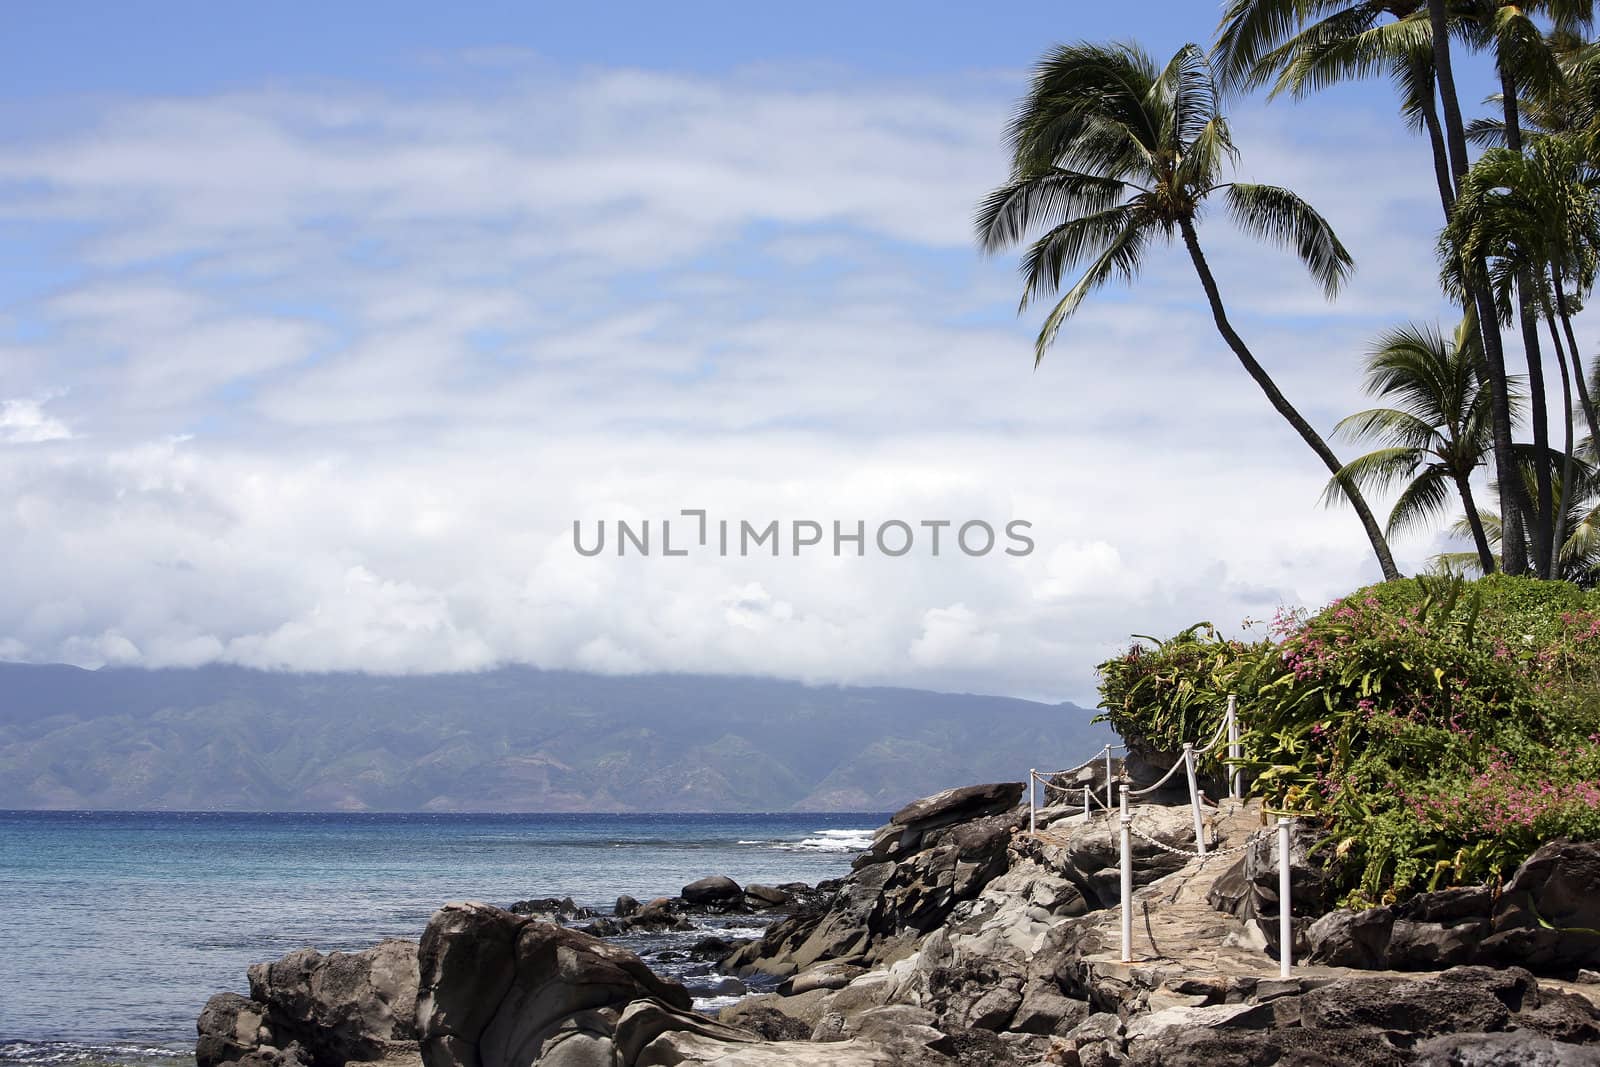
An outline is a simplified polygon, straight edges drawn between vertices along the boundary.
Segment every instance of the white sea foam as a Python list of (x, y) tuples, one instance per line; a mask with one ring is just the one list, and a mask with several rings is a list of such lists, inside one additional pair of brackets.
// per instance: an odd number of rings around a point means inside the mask
[(724, 996), (693, 997), (692, 1006), (695, 1011), (706, 1013), (714, 1013), (723, 1008), (739, 1002), (743, 998), (739, 996)]
[(727, 926), (725, 927), (708, 927), (704, 929), (712, 929), (716, 934), (729, 938), (760, 938), (766, 931), (766, 926)]
[(18, 1062), (29, 1065), (91, 1063), (98, 1064), (187, 1059), (188, 1053), (174, 1048), (133, 1043), (126, 1044), (60, 1041), (24, 1042), (0, 1041), (0, 1062)]
[(778, 842), (773, 846), (779, 849), (789, 851), (844, 852), (859, 852), (869, 847), (873, 841), (875, 830), (868, 828), (861, 829), (825, 830), (814, 831), (813, 835), (798, 842)]

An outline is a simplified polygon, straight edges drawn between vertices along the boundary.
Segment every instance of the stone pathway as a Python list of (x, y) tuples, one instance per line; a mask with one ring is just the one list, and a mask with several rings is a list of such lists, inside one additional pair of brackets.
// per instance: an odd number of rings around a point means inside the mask
[[(1109, 1005), (1142, 993), (1147, 1010), (1266, 1000), (1305, 992), (1341, 978), (1384, 977), (1416, 978), (1427, 972), (1393, 972), (1295, 964), (1291, 979), (1280, 980), (1276, 956), (1268, 954), (1266, 940), (1255, 926), (1215, 909), (1206, 899), (1216, 881), (1237, 862), (1238, 851), (1253, 833), (1269, 829), (1260, 801), (1224, 800), (1208, 822), (1214, 842), (1210, 856), (1189, 860), (1183, 867), (1133, 892), (1132, 963), (1121, 962), (1121, 907), (1113, 906), (1065, 921), (1079, 925), (1088, 948), (1092, 937), (1100, 948), (1081, 953), (1079, 981), (1089, 998)], [(1084, 826), (1082, 813), (1052, 819), (1041, 827), (1048, 857), (1053, 834)], [(1600, 1007), (1600, 987), (1546, 979), (1541, 984), (1581, 995)], [(1094, 813), (1091, 824), (1118, 826), (1116, 813)], [(1136, 807), (1133, 826), (1142, 824)], [(1297, 928), (1309, 920), (1296, 919)]]

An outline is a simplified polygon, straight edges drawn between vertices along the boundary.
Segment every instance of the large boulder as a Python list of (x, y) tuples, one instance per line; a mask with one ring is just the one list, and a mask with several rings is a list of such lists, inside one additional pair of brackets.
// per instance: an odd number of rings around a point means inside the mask
[(1025, 787), (1024, 783), (1010, 782), (969, 786), (947, 790), (910, 802), (891, 817), (890, 825), (916, 831), (925, 831), (942, 826), (1008, 811), (1019, 804)]
[(693, 882), (683, 887), (681, 893), (682, 901), (692, 905), (726, 905), (741, 903), (744, 893), (736, 881), (726, 876), (710, 876)]
[[(827, 1046), (792, 1040), (768, 1040), (764, 1034), (693, 1013), (684, 987), (656, 977), (634, 954), (561, 926), (530, 920), (483, 904), (448, 904), (431, 919), (419, 952), (421, 982), (416, 1015), (425, 1067), (713, 1067), (936, 1067), (949, 1061), (927, 1045), (942, 1034), (874, 1032)], [(770, 1025), (768, 1030), (786, 1036), (797, 1032)]]
[[(946, 1031), (974, 1030), (1044, 1035), (1065, 1034), (1089, 1014), (1086, 1002), (1066, 996), (1056, 974), (1070, 928), (1059, 920), (1082, 914), (1086, 908), (1080, 893), (1062, 875), (1026, 858), (992, 881), (976, 899), (960, 904), (945, 923), (922, 942), (917, 952), (892, 970), (883, 999), (890, 1003), (911, 1003), (930, 1011)], [(829, 1007), (843, 1011), (849, 999), (840, 994)]]
[(766, 909), (786, 906), (793, 902), (795, 894), (783, 888), (752, 883), (744, 886), (744, 895), (745, 903), (754, 909)]
[(941, 925), (959, 903), (975, 898), (989, 882), (1009, 868), (1012, 839), (1027, 817), (1017, 805), (1021, 783), (1003, 783), (947, 791), (906, 805), (877, 835), (873, 846), (855, 861), (853, 872), (820, 903), (801, 902), (792, 914), (767, 929), (763, 937), (723, 960), (723, 967), (745, 975), (755, 971), (786, 978), (821, 962), (833, 960), (864, 964), (886, 962), (925, 934)]
[[(1088, 820), (1056, 821), (1047, 828), (1050, 835), (1029, 846), (1046, 865), (1057, 868), (1074, 884), (1090, 908), (1107, 908), (1120, 902), (1120, 826), (1115, 816), (1100, 815)], [(1192, 812), (1188, 806), (1140, 805), (1132, 822), (1137, 832), (1132, 837), (1132, 862), (1135, 887), (1147, 885), (1182, 868), (1188, 861), (1187, 851), (1195, 847)]]
[[(1470, 963), (1524, 966), (1543, 974), (1570, 976), (1585, 968), (1600, 967), (1600, 913), (1600, 843), (1556, 841), (1542, 846), (1519, 867), (1497, 897), (1489, 887), (1463, 887), (1422, 894), (1393, 905), (1359, 911), (1335, 910), (1320, 917), (1308, 930), (1309, 961), (1328, 965), (1391, 970), (1434, 970)], [(1226, 908), (1227, 902), (1214, 890), (1213, 902)]]
[(1494, 914), (1491, 933), (1480, 946), (1480, 959), (1515, 963), (1545, 973), (1571, 973), (1583, 968), (1600, 968), (1600, 842), (1555, 841), (1541, 846), (1520, 866), (1504, 888)]
[(1464, 982), (1359, 978), (1338, 980), (1304, 995), (1301, 999), (1301, 1023), (1308, 1027), (1331, 1029), (1368, 1029), (1433, 1035), (1457, 1032), (1483, 1032), (1505, 1029), (1512, 1011), (1491, 990)]
[(227, 992), (214, 995), (206, 1003), (197, 1022), (198, 1039), (196, 1049), (197, 1067), (215, 1067), (220, 1064), (238, 1061), (266, 1046), (271, 1047), (271, 1032), (265, 1028), (266, 1006), (236, 993)]
[(653, 1000), (665, 1010), (687, 1013), (692, 1003), (683, 986), (657, 978), (633, 953), (559, 925), (531, 920), (481, 903), (449, 904), (434, 914), (423, 937), (418, 956), (420, 979), (415, 1020), (426, 1067), (521, 1067), (540, 1060), (548, 1045), (572, 1042), (564, 1056), (575, 1056), (578, 1047), (612, 1045), (621, 1008), (641, 1000)]
[(198, 1020), (197, 1063), (201, 1067), (242, 1060), (256, 1052), (271, 1058), (293, 1046), (308, 1067), (341, 1067), (348, 1062), (381, 1060), (415, 1053), (415, 1006), (418, 984), (417, 945), (391, 939), (363, 952), (322, 954), (311, 948), (295, 951), (274, 962), (252, 965), (248, 972), (251, 995), (222, 994), (210, 1000)]
[[(1264, 937), (1269, 952), (1276, 954), (1279, 934), (1278, 917), (1280, 913), (1277, 829), (1273, 827), (1254, 832), (1247, 841), (1242, 855), (1214, 882), (1207, 899), (1216, 908), (1254, 925)], [(1303, 820), (1297, 820), (1291, 832), (1290, 854), (1292, 871), (1292, 915), (1319, 915), (1327, 909), (1331, 897), (1330, 883), (1316, 852), (1323, 835)]]

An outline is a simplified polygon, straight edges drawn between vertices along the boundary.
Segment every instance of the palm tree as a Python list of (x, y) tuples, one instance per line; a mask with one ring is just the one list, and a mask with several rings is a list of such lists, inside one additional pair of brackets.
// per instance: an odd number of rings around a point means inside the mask
[[(1521, 112), (1521, 99), (1548, 99), (1565, 94), (1565, 78), (1554, 47), (1531, 15), (1535, 7), (1555, 17), (1557, 38), (1587, 24), (1593, 17), (1593, 0), (1558, 0), (1530, 5), (1499, 0), (1476, 0), (1466, 5), (1466, 20), (1478, 49), (1492, 52), (1500, 89), (1504, 149), (1520, 155), (1524, 147)], [(1516, 271), (1517, 311), (1528, 366), (1535, 462), (1533, 498), (1529, 499), (1522, 479), (1510, 480), (1533, 517), (1532, 554), (1541, 577), (1550, 578), (1559, 570), (1562, 517), (1557, 515), (1549, 438), (1549, 424), (1535, 294), (1543, 288), (1543, 265), (1524, 263)]]
[[(1578, 461), (1571, 472), (1557, 481), (1557, 493), (1562, 502), (1562, 526), (1566, 532), (1563, 538), (1554, 577), (1588, 586), (1600, 584), (1600, 475), (1590, 464)], [(1504, 536), (1499, 515), (1491, 510), (1477, 512), (1475, 524), (1469, 524), (1465, 517), (1457, 520), (1450, 531), (1457, 536), (1469, 536), (1473, 525), (1482, 528), (1491, 546), (1498, 548)], [(1480, 555), (1475, 552), (1440, 553), (1433, 558), (1434, 565), (1446, 571), (1473, 574), (1482, 573)], [(1521, 448), (1520, 463), (1521, 477), (1531, 485), (1533, 475), (1532, 458)], [(1573, 491), (1569, 495), (1564, 491), (1569, 485)]]
[[(1320, 435), (1290, 403), (1230, 323), (1219, 288), (1199, 243), (1196, 223), (1209, 199), (1217, 197), (1244, 231), (1293, 250), (1329, 296), (1337, 292), (1351, 269), (1352, 259), (1327, 222), (1295, 193), (1281, 187), (1221, 181), (1222, 171), (1236, 156), (1205, 54), (1196, 44), (1185, 45), (1162, 67), (1134, 45), (1061, 45), (1044, 56), (1007, 135), (1012, 152), (1012, 176), (982, 203), (976, 217), (979, 243), (989, 253), (1020, 244), (1036, 227), (1049, 227), (1029, 245), (1021, 264), (1025, 281), (1022, 308), (1038, 297), (1058, 293), (1068, 272), (1088, 264), (1047, 315), (1036, 341), (1036, 366), (1062, 326), (1088, 295), (1118, 277), (1132, 282), (1152, 244), (1181, 238), (1205, 292), (1219, 333), (1273, 406), (1335, 475), (1343, 466)], [(1399, 575), (1380, 527), (1359, 490), (1351, 486), (1350, 501), (1361, 520), (1386, 580)]]
[[(1450, 29), (1468, 33), (1485, 3), (1434, 0), (1229, 0), (1218, 28), (1215, 53), (1228, 86), (1257, 85), (1278, 75), (1277, 91), (1288, 89), (1298, 94), (1342, 79), (1386, 71), (1400, 84), (1407, 118), (1420, 120), (1428, 131), (1442, 207), (1448, 219), (1468, 164), (1465, 133), (1451, 62)], [(1483, 334), (1481, 375), (1490, 385), (1493, 398), (1494, 453), (1497, 468), (1510, 465), (1513, 445), (1503, 343), (1488, 297), (1469, 288), (1464, 295), (1477, 313)], [(1512, 480), (1505, 481), (1501, 509), (1517, 525), (1521, 520)], [(1517, 574), (1525, 569), (1521, 537), (1508, 544), (1507, 570)], [(1580, 0), (1553, 0), (1568, 7)]]
[(1571, 363), (1580, 405), (1592, 437), (1600, 440), (1600, 423), (1586, 381), (1572, 323), (1573, 306), (1593, 287), (1600, 262), (1600, 173), (1588, 162), (1584, 146), (1571, 138), (1548, 136), (1535, 139), (1526, 154), (1500, 149), (1488, 150), (1467, 175), (1453, 219), (1440, 238), (1447, 285), (1460, 285), (1460, 274), (1491, 262), (1481, 286), (1497, 295), (1498, 311), (1507, 312), (1511, 279), (1534, 272), (1540, 283), (1532, 296), (1551, 325), (1561, 324), (1561, 335), (1552, 334), (1560, 356)]
[(1322, 88), (1383, 73), (1389, 75), (1398, 90), (1406, 123), (1428, 135), (1442, 205), (1447, 217), (1455, 196), (1447, 146), (1439, 113), (1431, 29), (1424, 0), (1313, 2), (1306, 0), (1228, 0), (1216, 31), (1213, 57), (1223, 84), (1229, 90), (1254, 88), (1272, 82), (1269, 100), (1286, 92), (1297, 99)]
[(1380, 438), (1389, 443), (1350, 462), (1329, 481), (1324, 500), (1331, 505), (1344, 498), (1351, 484), (1385, 491), (1404, 482), (1387, 522), (1386, 535), (1393, 537), (1407, 529), (1444, 516), (1449, 510), (1452, 491), (1460, 498), (1478, 554), (1479, 568), (1487, 574), (1495, 569), (1494, 556), (1474, 502), (1470, 480), (1492, 450), (1491, 395), (1478, 380), (1478, 331), (1469, 313), (1448, 341), (1434, 328), (1411, 325), (1384, 333), (1370, 350), (1366, 363), (1366, 389), (1370, 395), (1391, 401), (1397, 406), (1368, 409), (1343, 419), (1335, 431), (1353, 439)]

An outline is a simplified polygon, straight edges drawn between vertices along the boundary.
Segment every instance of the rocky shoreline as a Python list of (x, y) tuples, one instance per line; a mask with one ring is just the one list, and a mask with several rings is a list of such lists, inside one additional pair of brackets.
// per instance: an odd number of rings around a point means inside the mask
[[(1295, 883), (1296, 942), (1310, 964), (1279, 980), (1271, 951), (1277, 928), (1276, 873), (1256, 806), (1224, 803), (1211, 822), (1217, 850), (1203, 861), (1184, 855), (1194, 836), (1188, 807), (1141, 807), (1135, 844), (1135, 962), (1119, 960), (1116, 823), (1060, 807), (1041, 812), (1042, 836), (1028, 836), (1019, 782), (950, 790), (907, 805), (880, 831), (846, 878), (818, 886), (740, 886), (716, 875), (688, 885), (678, 898), (618, 901), (611, 915), (596, 915), (567, 900), (447, 904), (434, 914), (419, 944), (392, 940), (360, 953), (322, 955), (308, 949), (250, 969), (250, 996), (215, 995), (198, 1019), (197, 1067), (337, 1067), (368, 1062), (448, 1067), (573, 1067), (949, 1065), (1270, 1065), (1275, 1064), (1600, 1065), (1600, 845), (1551, 843), (1530, 858), (1503, 887), (1429, 894), (1396, 907), (1354, 913), (1328, 910), (1314, 875)], [(732, 918), (766, 930), (744, 944), (696, 928)], [(698, 941), (639, 953), (614, 942), (667, 932)], [(697, 997), (740, 998), (711, 1015), (694, 1010)], [(673, 981), (657, 969), (698, 960), (697, 973)]]

